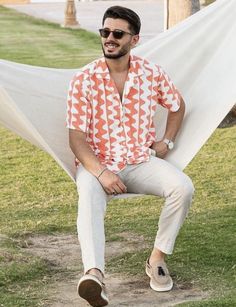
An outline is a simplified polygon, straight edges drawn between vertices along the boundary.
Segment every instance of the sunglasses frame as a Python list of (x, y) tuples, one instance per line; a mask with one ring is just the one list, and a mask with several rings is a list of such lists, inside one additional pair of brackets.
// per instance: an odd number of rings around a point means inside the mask
[[(100, 36), (103, 38), (108, 38), (112, 32), (113, 37), (116, 39), (122, 39), (125, 34), (128, 34), (132, 36), (135, 34), (128, 32), (118, 29), (113, 30), (113, 31), (106, 28), (103, 28), (99, 29)], [(102, 31), (106, 31), (108, 35), (104, 35), (103, 33), (105, 33)], [(118, 37), (116, 37), (116, 36), (118, 33)], [(120, 38), (119, 36), (120, 34), (121, 36)]]

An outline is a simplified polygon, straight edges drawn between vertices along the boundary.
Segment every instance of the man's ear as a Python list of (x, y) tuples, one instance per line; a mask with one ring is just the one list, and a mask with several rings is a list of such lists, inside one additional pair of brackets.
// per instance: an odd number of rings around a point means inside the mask
[(140, 39), (139, 34), (135, 35), (132, 37), (132, 47), (135, 47), (139, 41), (139, 37)]

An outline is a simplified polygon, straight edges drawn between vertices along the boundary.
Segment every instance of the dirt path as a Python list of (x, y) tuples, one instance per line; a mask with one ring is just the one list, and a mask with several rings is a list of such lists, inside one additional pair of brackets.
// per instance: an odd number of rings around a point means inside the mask
[[(58, 307), (85, 307), (89, 305), (76, 294), (76, 288), (79, 277), (82, 271), (80, 253), (77, 237), (70, 235), (62, 235), (58, 236), (42, 236), (32, 237), (28, 240), (28, 246), (27, 250), (31, 253), (49, 261), (51, 265), (59, 267), (65, 271), (73, 272), (63, 280), (61, 279), (56, 284), (52, 284), (49, 290), (50, 295), (43, 306)], [(108, 274), (106, 277), (106, 284), (110, 301), (109, 306), (117, 307), (121, 306), (136, 307), (140, 306), (147, 307), (160, 307), (174, 306), (182, 302), (204, 299), (208, 295), (200, 291), (189, 286), (177, 284), (172, 291), (164, 293), (156, 293), (149, 288), (149, 279), (145, 274), (142, 280), (135, 278), (129, 278), (114, 274)], [(147, 248), (143, 238), (124, 233), (124, 241), (120, 242), (111, 242), (106, 244), (106, 257), (110, 258), (121, 254), (139, 249)]]

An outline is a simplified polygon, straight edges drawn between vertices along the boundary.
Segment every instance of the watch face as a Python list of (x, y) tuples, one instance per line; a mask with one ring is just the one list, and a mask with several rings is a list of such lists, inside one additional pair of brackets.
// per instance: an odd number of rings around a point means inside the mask
[(170, 141), (168, 145), (168, 147), (170, 150), (174, 148), (174, 143)]

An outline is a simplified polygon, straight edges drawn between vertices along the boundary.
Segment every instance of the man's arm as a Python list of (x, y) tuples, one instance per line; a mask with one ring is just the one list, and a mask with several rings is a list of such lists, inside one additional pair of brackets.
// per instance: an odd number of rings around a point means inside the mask
[(173, 112), (169, 111), (168, 114), (166, 130), (162, 141), (155, 142), (152, 144), (151, 148), (155, 150), (156, 152), (157, 157), (162, 158), (164, 158), (168, 152), (168, 148), (167, 144), (163, 142), (164, 138), (174, 141), (177, 134), (181, 126), (183, 119), (185, 111), (185, 104), (183, 99), (181, 97), (179, 110), (177, 112)]
[(86, 134), (80, 130), (69, 129), (69, 140), (70, 146), (72, 151), (76, 157), (88, 171), (96, 177), (98, 177), (100, 173), (101, 175), (98, 179), (103, 187), (107, 194), (114, 194), (114, 193), (118, 194), (126, 192), (126, 187), (121, 180), (120, 177), (107, 169), (102, 173), (101, 173), (105, 168), (105, 166), (101, 164), (99, 160), (94, 153), (90, 146), (86, 140)]

